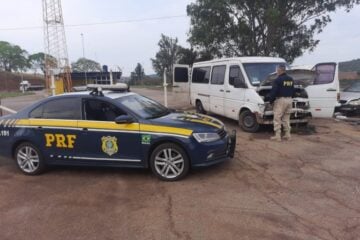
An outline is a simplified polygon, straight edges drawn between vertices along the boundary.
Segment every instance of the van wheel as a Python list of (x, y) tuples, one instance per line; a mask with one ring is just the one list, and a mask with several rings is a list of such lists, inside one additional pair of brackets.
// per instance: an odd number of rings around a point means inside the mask
[(206, 112), (203, 106), (201, 101), (199, 100), (197, 100), (196, 103), (196, 112), (202, 114), (206, 114)]
[(257, 121), (255, 114), (248, 110), (244, 110), (246, 111), (241, 112), (239, 116), (239, 124), (242, 129), (246, 132), (254, 133), (258, 131), (260, 126)]
[(159, 146), (152, 152), (150, 160), (150, 166), (152, 171), (156, 176), (162, 180), (167, 181), (176, 181), (181, 179), (186, 176), (189, 171), (190, 166), (190, 162), (188, 157), (185, 151), (179, 146), (175, 144), (171, 143), (166, 143)]

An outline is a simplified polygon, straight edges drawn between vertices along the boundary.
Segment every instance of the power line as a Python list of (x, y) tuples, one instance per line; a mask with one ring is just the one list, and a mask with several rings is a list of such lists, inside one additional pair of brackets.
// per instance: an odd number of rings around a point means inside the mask
[[(134, 19), (122, 20), (114, 21), (96, 22), (90, 23), (70, 24), (64, 26), (67, 28), (76, 27), (87, 26), (106, 25), (116, 24), (127, 23), (144, 22), (158, 20), (163, 20), (170, 19), (187, 17), (187, 15), (175, 15), (171, 16), (166, 16), (150, 18)], [(4, 28), (0, 28), (0, 31), (11, 31), (28, 30), (32, 30), (41, 29), (44, 27), (42, 26), (29, 26), (27, 27), (18, 27)]]

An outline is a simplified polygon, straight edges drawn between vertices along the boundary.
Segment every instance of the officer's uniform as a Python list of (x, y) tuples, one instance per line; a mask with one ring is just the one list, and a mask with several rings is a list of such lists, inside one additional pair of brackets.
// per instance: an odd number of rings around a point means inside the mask
[(272, 90), (267, 98), (270, 102), (275, 104), (273, 108), (274, 112), (274, 129), (276, 136), (281, 137), (281, 126), (283, 124), (286, 138), (290, 138), (290, 129), (291, 131), (290, 122), (290, 116), (292, 108), (292, 98), (294, 94), (294, 82), (292, 78), (285, 73), (283, 73), (276, 78), (273, 83)]

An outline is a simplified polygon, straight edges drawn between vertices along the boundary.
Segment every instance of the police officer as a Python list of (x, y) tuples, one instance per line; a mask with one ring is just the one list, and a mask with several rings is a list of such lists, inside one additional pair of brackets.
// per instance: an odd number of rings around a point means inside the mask
[(294, 87), (294, 82), (292, 78), (286, 74), (286, 66), (283, 64), (278, 65), (276, 70), (277, 72), (277, 77), (273, 83), (272, 89), (266, 100), (270, 101), (271, 104), (274, 104), (273, 108), (274, 112), (274, 128), (275, 136), (271, 137), (271, 140), (281, 141), (281, 126), (283, 125), (285, 133), (283, 139), (290, 140), (291, 136), (290, 131), (291, 131), (290, 122), (290, 116), (292, 108), (292, 98), (295, 92)]

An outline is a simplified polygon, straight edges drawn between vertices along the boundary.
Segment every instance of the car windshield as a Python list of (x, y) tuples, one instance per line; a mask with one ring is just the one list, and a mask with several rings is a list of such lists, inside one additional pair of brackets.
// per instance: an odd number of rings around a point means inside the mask
[(170, 113), (169, 109), (162, 105), (150, 99), (140, 95), (129, 95), (131, 96), (122, 97), (117, 99), (118, 103), (119, 102), (140, 117), (146, 119), (152, 119), (161, 117), (166, 115)]
[(282, 63), (276, 62), (278, 63), (244, 63), (243, 65), (245, 69), (246, 73), (251, 84), (255, 86), (259, 86), (269, 75), (276, 72), (276, 70), (277, 66)]
[(360, 92), (360, 81), (358, 81), (354, 83), (349, 87), (344, 90), (346, 92)]

